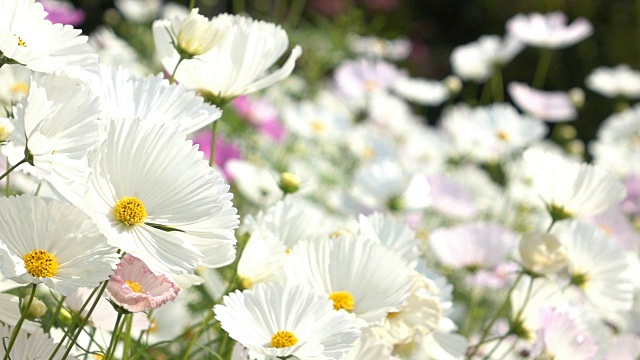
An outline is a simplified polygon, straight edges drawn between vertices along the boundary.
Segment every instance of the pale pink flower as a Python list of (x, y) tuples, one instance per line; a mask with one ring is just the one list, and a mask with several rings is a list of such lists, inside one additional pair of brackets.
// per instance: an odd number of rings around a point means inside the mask
[(598, 351), (596, 343), (589, 332), (578, 321), (577, 317), (570, 313), (569, 309), (552, 309), (544, 306), (540, 311), (541, 328), (538, 330), (539, 340), (538, 345), (542, 347), (540, 357), (545, 358), (582, 360), (593, 359)]
[(509, 34), (527, 45), (546, 48), (564, 48), (570, 46), (579, 42), (590, 36), (593, 32), (593, 26), (586, 18), (579, 18), (569, 25), (567, 25), (567, 18), (565, 14), (558, 11), (546, 14), (534, 13), (528, 15), (520, 14), (513, 17), (507, 22), (506, 27)]
[[(118, 314), (117, 312), (105, 297), (101, 297), (96, 306), (89, 319), (91, 324), (98, 329), (111, 331), (114, 327)], [(65, 303), (68, 308), (76, 312), (80, 310), (91, 294), (93, 289), (87, 288), (79, 288), (74, 292), (65, 298)], [(139, 331), (143, 331), (148, 330), (151, 324), (145, 314), (141, 313), (133, 314), (132, 330)], [(88, 313), (89, 307), (85, 307), (83, 311), (83, 317)]]
[(106, 290), (112, 302), (117, 305), (131, 312), (137, 312), (150, 310), (160, 307), (169, 301), (174, 301), (180, 290), (178, 286), (172, 279), (165, 275), (157, 275), (152, 272), (143, 261), (127, 253), (118, 265), (110, 279)]
[(511, 82), (508, 86), (508, 91), (513, 101), (518, 108), (539, 118), (546, 121), (552, 122), (573, 120), (577, 117), (577, 112), (569, 96), (566, 92), (558, 91), (543, 91), (532, 88), (526, 84), (517, 82)]
[(402, 73), (394, 66), (381, 60), (375, 61), (364, 59), (346, 62), (337, 68), (334, 76), (338, 88), (340, 92), (349, 97), (355, 99), (361, 99), (368, 94), (379, 91), (385, 91), (389, 89), (393, 83), (402, 77)]
[(431, 205), (434, 210), (446, 216), (459, 219), (468, 219), (472, 218), (477, 214), (478, 210), (469, 193), (458, 183), (440, 174), (430, 174), (427, 178), (431, 191)]

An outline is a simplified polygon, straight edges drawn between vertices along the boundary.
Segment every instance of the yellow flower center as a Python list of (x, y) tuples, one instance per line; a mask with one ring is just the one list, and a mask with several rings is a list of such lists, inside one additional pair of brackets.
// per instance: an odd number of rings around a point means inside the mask
[(326, 128), (326, 124), (323, 121), (319, 120), (313, 120), (310, 125), (311, 125), (312, 130), (317, 134), (321, 134), (325, 132)]
[(131, 288), (134, 293), (141, 293), (145, 292), (140, 283), (138, 282), (133, 281), (129, 280), (125, 280), (125, 283)]
[(27, 47), (27, 45), (20, 36), (17, 36), (16, 34), (12, 34), (18, 39), (18, 45), (22, 47)]
[(54, 256), (45, 250), (36, 249), (24, 255), (23, 259), (25, 267), (28, 273), (34, 277), (39, 278), (48, 278), (54, 276), (58, 268), (58, 262)]
[(496, 135), (500, 140), (507, 142), (509, 141), (511, 137), (509, 133), (508, 132), (504, 130), (500, 130)]
[(330, 294), (329, 298), (333, 301), (334, 309), (337, 310), (343, 309), (349, 312), (353, 310), (355, 304), (353, 296), (347, 291), (338, 291)]
[(114, 214), (116, 219), (129, 226), (132, 225), (138, 225), (143, 223), (147, 216), (147, 213), (144, 204), (136, 197), (124, 197), (115, 204), (114, 210)]
[(29, 86), (27, 83), (23, 82), (16, 82), (10, 87), (10, 91), (15, 94), (21, 93), (22, 94), (27, 94), (29, 90)]
[(296, 336), (292, 332), (280, 330), (272, 336), (271, 342), (271, 346), (277, 348), (283, 348), (292, 346), (297, 344), (298, 340)]

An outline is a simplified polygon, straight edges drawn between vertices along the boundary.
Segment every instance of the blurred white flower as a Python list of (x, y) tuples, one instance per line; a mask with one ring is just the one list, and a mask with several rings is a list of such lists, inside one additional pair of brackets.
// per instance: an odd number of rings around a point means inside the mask
[(585, 82), (588, 88), (600, 94), (610, 98), (614, 98), (620, 96), (630, 99), (635, 99), (640, 98), (640, 72), (625, 64), (621, 64), (613, 68), (603, 67), (599, 67), (593, 70), (588, 76)]
[(429, 106), (438, 106), (448, 99), (449, 99), (450, 93), (449, 89), (446, 85), (439, 81), (416, 78), (403, 77), (398, 80), (392, 85), (392, 89), (396, 94), (409, 101), (419, 104)]
[(508, 84), (508, 91), (514, 103), (522, 110), (542, 120), (553, 122), (573, 120), (577, 117), (577, 112), (568, 94), (561, 91), (542, 91), (529, 87), (526, 83), (512, 82)]
[(452, 51), (450, 59), (454, 73), (465, 80), (469, 80), (480, 83), (488, 80), (495, 71), (496, 67), (500, 67), (510, 62), (523, 48), (522, 44), (513, 37), (508, 37), (502, 38), (496, 35), (483, 35), (477, 41), (458, 46)]
[[(30, 78), (33, 72), (29, 69), (20, 65), (5, 65), (0, 68), (0, 104), (12, 105), (20, 101), (24, 97), (26, 96), (29, 90)], [(0, 141), (2, 141), (2, 135), (0, 135)]]
[(127, 20), (140, 23), (148, 23), (155, 19), (162, 5), (163, 0), (114, 0), (114, 5), (122, 14)]
[(593, 28), (590, 22), (584, 18), (579, 18), (569, 25), (567, 25), (567, 18), (564, 13), (558, 11), (546, 14), (532, 13), (527, 15), (519, 14), (508, 20), (506, 26), (508, 33), (526, 45), (547, 48), (564, 48), (570, 46), (579, 42), (590, 36), (593, 32)]

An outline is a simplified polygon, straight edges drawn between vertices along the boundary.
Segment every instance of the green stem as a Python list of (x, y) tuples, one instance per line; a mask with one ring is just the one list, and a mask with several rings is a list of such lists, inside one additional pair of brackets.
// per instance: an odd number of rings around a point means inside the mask
[(119, 338), (119, 333), (121, 330), (121, 320), (123, 315), (120, 311), (118, 313), (115, 324), (113, 330), (111, 340), (107, 348), (107, 350), (103, 358), (104, 360), (108, 360), (112, 358), (118, 338)]
[(28, 159), (24, 158), (16, 164), (7, 170), (4, 174), (0, 175), (0, 180), (4, 179), (7, 176), (15, 169), (22, 164), (27, 162), (27, 160)]
[(540, 56), (537, 67), (534, 77), (533, 84), (533, 88), (541, 89), (544, 85), (550, 65), (552, 56), (552, 49), (548, 48), (542, 48), (541, 51)]
[(43, 332), (48, 333), (55, 322), (62, 308), (63, 303), (65, 298), (67, 298), (65, 296), (61, 296), (58, 300), (57, 304), (50, 321), (45, 325), (43, 325)]
[(108, 279), (102, 283), (103, 284), (86, 316), (78, 327), (78, 329), (75, 334), (71, 342), (67, 348), (63, 356), (62, 360), (66, 359), (70, 353), (72, 348), (83, 329), (97, 305), (108, 284)]
[(211, 146), (210, 151), (209, 166), (212, 166), (214, 164), (215, 158), (216, 138), (217, 130), (217, 125), (220, 120), (221, 122), (221, 119), (217, 119), (217, 120), (212, 122), (211, 129), (212, 135)]
[(287, 18), (285, 22), (288, 28), (294, 28), (298, 23), (300, 19), (304, 9), (307, 0), (293, 0), (288, 13)]
[(213, 318), (214, 314), (214, 313), (213, 309), (210, 309), (197, 331), (193, 336), (190, 342), (189, 343), (187, 348), (182, 359), (184, 360), (188, 360), (191, 352), (196, 342), (206, 327), (209, 321)]
[(50, 355), (49, 360), (53, 360), (55, 356), (70, 333), (75, 324), (82, 315), (82, 313), (93, 297), (98, 290), (97, 286), (92, 292), (73, 318), (70, 325), (65, 332), (62, 338), (58, 343), (52, 354)]
[(131, 339), (132, 319), (132, 315), (134, 314), (129, 314), (125, 315), (125, 323), (126, 325), (124, 337), (124, 345), (123, 349), (122, 360), (126, 360), (130, 357), (129, 356), (131, 345)]
[(20, 329), (26, 318), (26, 315), (29, 311), (35, 295), (37, 284), (34, 283), (32, 286), (31, 293), (27, 302), (26, 307), (22, 306), (20, 310), (21, 314), (19, 319), (14, 328), (3, 360), (8, 360), (10, 356), (10, 353), (19, 333)]
[(189, 7), (190, 11), (191, 10), (195, 8), (195, 4), (196, 0), (190, 0)]
[(500, 68), (497, 68), (492, 78), (492, 82), (493, 100), (495, 102), (503, 102), (504, 100), (503, 81), (502, 72)]
[[(510, 287), (508, 291), (505, 299), (501, 306), (485, 328), (478, 342), (474, 345), (469, 348), (472, 349), (477, 349), (487, 338), (491, 329), (495, 323), (500, 317), (504, 311), (508, 308), (510, 302), (510, 298), (512, 293), (517, 285), (525, 274), (521, 271), (516, 278), (513, 283)], [(470, 359), (470, 357), (467, 358)]]
[(174, 69), (170, 78), (170, 82), (171, 84), (175, 83), (175, 76), (177, 72), (179, 66), (185, 58), (181, 56)]

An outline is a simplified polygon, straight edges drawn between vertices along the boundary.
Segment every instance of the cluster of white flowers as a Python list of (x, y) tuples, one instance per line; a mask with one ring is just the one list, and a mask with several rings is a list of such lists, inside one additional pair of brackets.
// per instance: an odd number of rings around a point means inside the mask
[[(578, 84), (571, 91), (543, 91), (546, 69), (542, 65), (530, 83), (503, 83), (501, 70), (527, 46), (541, 48), (541, 64), (549, 66), (551, 50), (565, 48), (589, 37), (594, 30), (586, 18), (568, 25), (564, 13), (517, 15), (507, 22), (508, 36), (486, 35), (451, 52), (452, 75), (441, 81), (413, 77), (391, 62), (407, 58), (411, 43), (351, 35), (346, 43), (351, 50), (322, 84), (310, 84), (291, 74), (302, 51), (298, 45), (289, 50), (288, 35), (280, 26), (239, 15), (202, 16), (197, 9), (161, 8), (161, 1), (136, 0), (115, 2), (126, 20), (145, 27), (156, 44), (156, 59), (140, 62), (134, 49), (111, 29), (101, 28), (88, 38), (69, 25), (51, 24), (42, 5), (34, 0), (0, 0), (0, 183), (6, 195), (0, 201), (0, 357), (15, 359), (115, 358), (252, 359), (634, 359), (640, 355), (640, 285), (630, 274), (640, 268), (640, 108), (634, 106), (609, 116), (588, 148), (575, 137), (576, 128), (564, 123), (578, 118), (584, 95)], [(626, 65), (612, 69), (598, 68), (584, 81), (589, 88), (608, 97), (634, 99), (640, 96), (640, 76)], [(461, 91), (468, 81), (483, 86), (481, 98), (462, 98)], [(444, 110), (434, 127), (419, 115), (426, 106)], [(553, 143), (547, 135), (551, 122), (561, 136)], [(593, 164), (583, 161), (585, 147), (592, 153)], [(303, 97), (313, 85), (319, 89), (314, 96)], [(514, 105), (503, 100), (506, 88)]]

